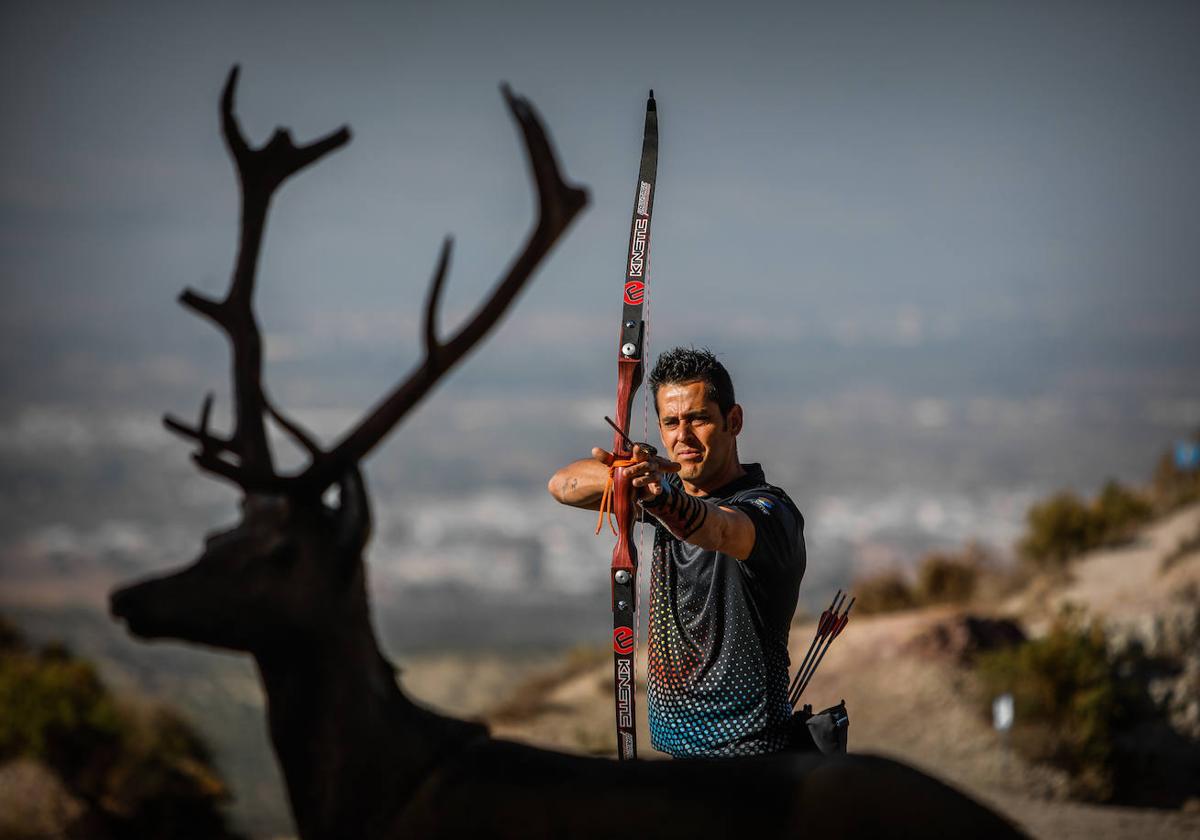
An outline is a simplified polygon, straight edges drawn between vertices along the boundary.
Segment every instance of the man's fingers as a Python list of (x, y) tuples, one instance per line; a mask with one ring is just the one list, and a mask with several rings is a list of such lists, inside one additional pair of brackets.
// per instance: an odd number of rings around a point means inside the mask
[(635, 443), (632, 450), (632, 456), (634, 460), (641, 461), (652, 460), (656, 458), (658, 450), (651, 445), (646, 443)]
[[(640, 445), (636, 443), (632, 451), (632, 456), (637, 465), (626, 469), (637, 470), (639, 474), (662, 472), (676, 473), (681, 469), (681, 465), (652, 454)], [(611, 466), (615, 459), (614, 454), (599, 447), (592, 447), (591, 452), (593, 458), (606, 466)]]
[(652, 477), (647, 477), (643, 485), (639, 485), (639, 498), (644, 501), (655, 498), (663, 492), (663, 486), (661, 482), (656, 480)]
[(653, 457), (645, 461), (640, 461), (636, 464), (626, 468), (629, 473), (638, 476), (655, 476), (665, 472), (668, 473), (676, 473), (681, 469), (681, 465), (658, 457)]

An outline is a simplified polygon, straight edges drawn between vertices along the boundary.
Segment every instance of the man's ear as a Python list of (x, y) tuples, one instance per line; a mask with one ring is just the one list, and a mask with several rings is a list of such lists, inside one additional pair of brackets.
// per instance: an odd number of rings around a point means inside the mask
[(727, 416), (726, 423), (731, 433), (736, 436), (741, 432), (744, 420), (742, 407), (735, 403), (730, 409)]

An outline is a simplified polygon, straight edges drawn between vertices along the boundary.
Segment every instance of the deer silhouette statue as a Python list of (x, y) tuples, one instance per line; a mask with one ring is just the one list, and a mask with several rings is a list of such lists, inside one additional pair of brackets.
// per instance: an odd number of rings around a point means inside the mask
[[(360, 462), (453, 365), (472, 349), (502, 317), (541, 260), (588, 202), (585, 191), (564, 181), (545, 130), (529, 102), (504, 88), (502, 93), (524, 139), (538, 203), (537, 224), (505, 276), (469, 320), (447, 341), (439, 337), (436, 316), (450, 257), (450, 239), (443, 244), (424, 310), (424, 358), (408, 377), (328, 450), (271, 402), (262, 382), (262, 341), (252, 305), (256, 266), (270, 201), (285, 179), (348, 142), (347, 127), (301, 147), (281, 128), (260, 148), (249, 147), (234, 113), (237, 66), (225, 82), (220, 109), (223, 133), (241, 184), (240, 242), (230, 288), (222, 301), (185, 290), (180, 301), (224, 330), (232, 345), (233, 432), (224, 435), (208, 428), (213, 396), (206, 397), (196, 425), (166, 416), (165, 426), (197, 444), (193, 459), (200, 469), (233, 483), (242, 491), (241, 520), (235, 527), (209, 536), (198, 559), (179, 571), (118, 588), (110, 596), (110, 610), (139, 639), (172, 639), (248, 653), (253, 657), (265, 691), (270, 737), (285, 779), (291, 809), (301, 838), (502, 837), (607, 837), (638, 834), (667, 837), (871, 836), (1015, 836), (1015, 829), (991, 811), (925, 774), (888, 759), (855, 754), (833, 758), (796, 754), (747, 759), (625, 762), (553, 752), (491, 738), (483, 725), (442, 716), (411, 701), (398, 685), (396, 670), (380, 651), (373, 629), (362, 557), (372, 524)], [(308, 466), (287, 476), (275, 470), (266, 432), (267, 417), (309, 454)]]

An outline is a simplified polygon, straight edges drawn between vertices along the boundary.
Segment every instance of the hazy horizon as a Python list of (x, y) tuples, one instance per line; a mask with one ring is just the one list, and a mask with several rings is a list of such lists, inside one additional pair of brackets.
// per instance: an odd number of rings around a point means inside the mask
[(531, 225), (532, 201), (519, 143), (496, 86), (504, 79), (539, 108), (567, 176), (588, 187), (593, 200), (493, 335), (365, 463), (380, 526), (369, 556), (384, 604), (465, 588), (491, 603), (552, 592), (583, 598), (603, 589), (609, 545), (591, 535), (587, 517), (552, 505), (543, 488), (552, 469), (608, 439), (601, 417), (612, 410), (619, 282), (647, 88), (658, 95), (663, 130), (651, 270), (651, 353), (675, 344), (711, 345), (731, 368), (748, 419), (742, 452), (792, 493), (805, 512), (811, 564), (804, 597), (812, 605), (858, 570), (976, 537), (1006, 551), (1032, 499), (1063, 486), (1090, 493), (1107, 477), (1140, 482), (1169, 442), (1200, 425), (1200, 297), (1196, 251), (1200, 174), (1192, 159), (1200, 143), (1200, 9), (1191, 4), (715, 4), (611, 4), (591, 10), (550, 4), (358, 4), (324, 12), (279, 5), (185, 7), (145, 3), (6, 8), (2, 38), (9, 73), (0, 182), (3, 268), (0, 553), (8, 577), (92, 564), (136, 572), (183, 562), (198, 551), (202, 534), (234, 517), (236, 493), (196, 473), (158, 421), (164, 411), (190, 417), (213, 389), (219, 425), (229, 410), (225, 340), (174, 302), (185, 286), (217, 294), (227, 282), (237, 234), (237, 183), (218, 134), (217, 97), (231, 65), (241, 64), (236, 110), (253, 144), (280, 124), (302, 142), (350, 124), (353, 142), (288, 184), (275, 199), (262, 253), (257, 304), (267, 343), (266, 379), (276, 400), (331, 441), (418, 359), (420, 305), (442, 235), (456, 236), (443, 322), (448, 330), (486, 294)]

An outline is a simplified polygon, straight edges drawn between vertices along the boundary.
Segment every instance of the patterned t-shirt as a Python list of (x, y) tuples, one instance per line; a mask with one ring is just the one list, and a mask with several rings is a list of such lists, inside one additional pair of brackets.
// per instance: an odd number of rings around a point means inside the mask
[[(752, 553), (744, 560), (679, 541), (659, 524), (655, 530), (649, 613), (648, 715), (652, 746), (675, 757), (752, 755), (778, 751), (785, 747), (791, 712), (787, 691), (790, 662), (787, 650), (788, 633), (806, 564), (801, 513), (783, 490), (767, 484), (760, 464), (742, 464), (745, 474), (705, 498), (746, 513), (754, 523), (756, 534)], [(667, 477), (681, 493), (678, 476)]]

